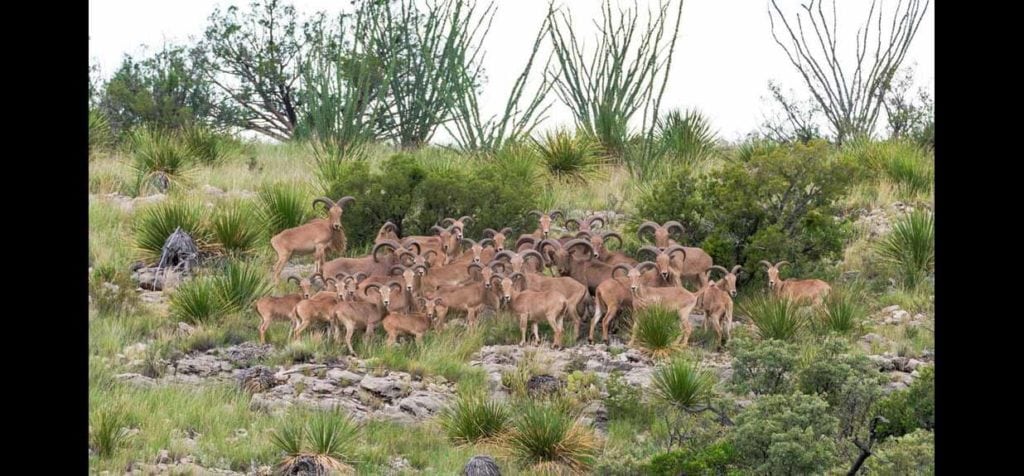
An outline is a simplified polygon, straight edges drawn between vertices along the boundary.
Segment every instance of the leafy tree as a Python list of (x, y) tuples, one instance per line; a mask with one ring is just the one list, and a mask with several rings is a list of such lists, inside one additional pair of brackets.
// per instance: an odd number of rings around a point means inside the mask
[(834, 435), (837, 428), (837, 419), (829, 414), (828, 404), (818, 396), (795, 393), (790, 395), (772, 395), (764, 397), (753, 404), (737, 417), (735, 429), (731, 436), (732, 444), (736, 451), (738, 460), (756, 474), (822, 474), (836, 462)]

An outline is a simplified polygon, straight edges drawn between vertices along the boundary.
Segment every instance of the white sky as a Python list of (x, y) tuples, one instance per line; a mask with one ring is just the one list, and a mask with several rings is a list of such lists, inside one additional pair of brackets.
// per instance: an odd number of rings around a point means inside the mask
[[(735, 141), (758, 127), (769, 108), (765, 100), (768, 81), (774, 80), (806, 97), (804, 84), (771, 36), (767, 0), (685, 0), (680, 34), (674, 55), (672, 73), (662, 103), (662, 110), (697, 108), (709, 117), (722, 138)], [(148, 0), (90, 0), (89, 30), (91, 63), (98, 63), (105, 78), (115, 70), (123, 54), (140, 55), (143, 43), (155, 51), (165, 42), (181, 43), (200, 36), (215, 5), (247, 5), (249, 1), (176, 0), (172, 2)], [(487, 54), (484, 64), (489, 80), (484, 86), (480, 107), (485, 116), (502, 111), (508, 92), (528, 57), (533, 38), (546, 12), (548, 0), (497, 0), (497, 16), (484, 45)], [(934, 92), (934, 4), (928, 10), (903, 65), (914, 64), (916, 84)], [(852, 49), (852, 36), (864, 19), (870, 0), (844, 0), (839, 3), (840, 49), (847, 45)], [(599, 19), (602, 0), (563, 0), (562, 4), (569, 6), (577, 26), (584, 27), (586, 42), (593, 43), (594, 27), (590, 19)], [(321, 10), (332, 12), (350, 8), (348, 0), (293, 0), (300, 14)], [(550, 99), (555, 103), (541, 129), (572, 125), (572, 116), (551, 94)], [(803, 0), (779, 0), (780, 6), (787, 12), (795, 11)], [(433, 142), (448, 142), (447, 134), (440, 128)], [(657, 4), (654, 0), (637, 0), (641, 7)], [(632, 0), (613, 0), (613, 4), (632, 5)]]

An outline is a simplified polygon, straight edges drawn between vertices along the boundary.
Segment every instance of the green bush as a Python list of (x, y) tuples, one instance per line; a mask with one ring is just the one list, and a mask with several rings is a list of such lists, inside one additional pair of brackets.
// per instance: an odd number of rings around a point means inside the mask
[(313, 197), (308, 195), (301, 188), (285, 184), (275, 184), (262, 187), (258, 193), (258, 214), (266, 229), (269, 238), (284, 230), (301, 225), (313, 217), (313, 210), (311, 206)]
[(351, 458), (361, 434), (361, 427), (347, 415), (338, 410), (331, 411), (316, 411), (298, 418), (293, 415), (283, 418), (283, 425), (271, 434), (271, 440), (274, 446), (286, 455), (277, 467), (280, 474), (294, 474), (301, 468), (308, 467), (309, 460), (315, 461), (324, 471), (349, 473), (353, 470), (347, 463)]
[(249, 309), (251, 305), (255, 300), (269, 292), (270, 286), (267, 280), (266, 270), (261, 266), (246, 262), (230, 262), (226, 267), (223, 274), (215, 277), (215, 284), (218, 298), (221, 302), (226, 312), (242, 312)]
[(105, 150), (113, 145), (114, 139), (109, 121), (103, 113), (95, 109), (90, 109), (88, 119), (90, 160), (96, 152)]
[(169, 188), (182, 186), (189, 183), (192, 169), (189, 153), (178, 132), (163, 130), (147, 126), (134, 129), (130, 136), (130, 144), (133, 158), (132, 167), (136, 175), (136, 186), (138, 194), (149, 190), (164, 192)]
[(868, 315), (868, 310), (865, 304), (866, 295), (857, 287), (837, 287), (833, 288), (824, 301), (822, 306), (817, 311), (817, 316), (814, 322), (814, 326), (818, 333), (824, 334), (831, 333), (841, 335), (849, 335), (855, 330), (859, 328)]
[(598, 141), (583, 133), (574, 134), (563, 129), (543, 134), (542, 140), (533, 140), (550, 175), (557, 178), (580, 183), (585, 183), (599, 174), (606, 161), (602, 153), (601, 147)]
[(788, 299), (777, 297), (771, 294), (758, 294), (741, 301), (737, 307), (741, 313), (749, 317), (756, 327), (759, 335), (764, 339), (777, 339), (791, 342), (797, 339), (807, 326), (809, 319), (798, 304)]
[(700, 448), (685, 448), (671, 451), (653, 456), (641, 469), (642, 474), (658, 476), (696, 475), (711, 475), (726, 474), (735, 468), (736, 450), (728, 440), (721, 440)]
[(839, 200), (847, 194), (856, 179), (855, 167), (847, 161), (837, 159), (826, 142), (818, 140), (804, 144), (742, 146), (738, 156), (713, 172), (697, 175), (684, 166), (653, 183), (637, 200), (637, 220), (680, 221), (687, 231), (686, 244), (700, 246), (718, 262), (742, 264), (749, 270), (761, 270), (758, 261), (765, 259), (774, 262), (785, 259), (794, 263), (794, 274), (808, 276), (818, 261), (839, 257), (849, 227), (845, 220), (836, 220)]
[(513, 453), (526, 465), (553, 463), (564, 466), (574, 471), (584, 472), (594, 463), (598, 448), (596, 437), (591, 431), (580, 424), (560, 406), (549, 402), (535, 402), (529, 399), (517, 411), (518, 415), (506, 441)]
[(175, 318), (196, 324), (213, 321), (223, 316), (227, 310), (221, 297), (217, 280), (211, 277), (200, 276), (185, 282), (176, 287), (170, 297), (169, 310), (171, 315)]
[(862, 473), (868, 475), (872, 474), (885, 475), (912, 474), (935, 474), (935, 459), (934, 432), (918, 429), (903, 436), (890, 439), (879, 444), (874, 448), (873, 455), (866, 460)]
[(834, 439), (838, 424), (837, 419), (829, 414), (828, 404), (818, 396), (795, 393), (788, 395), (769, 395), (758, 400), (737, 417), (735, 427), (730, 436), (731, 442), (735, 449), (738, 462), (756, 474), (822, 474), (836, 462), (836, 449)]
[(260, 221), (250, 204), (246, 202), (236, 202), (232, 203), (222, 204), (216, 208), (210, 223), (210, 227), (213, 239), (220, 249), (229, 254), (240, 256), (251, 254), (260, 245), (263, 238), (264, 222)]
[(239, 149), (240, 143), (232, 137), (217, 132), (201, 124), (186, 127), (182, 136), (187, 153), (192, 161), (207, 165), (217, 165), (223, 162)]
[(668, 364), (658, 367), (654, 372), (652, 379), (652, 386), (656, 395), (667, 404), (680, 409), (688, 410), (708, 403), (713, 393), (713, 388), (716, 382), (716, 378), (713, 372), (701, 367), (699, 363), (683, 359), (677, 359)]
[(511, 411), (504, 403), (491, 400), (461, 398), (454, 404), (443, 412), (440, 418), (441, 424), (449, 438), (456, 443), (471, 444), (484, 439), (494, 438), (502, 434), (507, 428), (511, 420)]
[(779, 394), (788, 393), (792, 390), (797, 365), (796, 346), (783, 341), (770, 339), (759, 342), (737, 339), (734, 345), (733, 373), (731, 378), (731, 382), (734, 388), (741, 392), (753, 392), (759, 395)]
[(909, 289), (913, 289), (925, 280), (929, 273), (934, 272), (935, 254), (934, 223), (932, 213), (916, 210), (895, 223), (892, 230), (878, 246), (878, 252), (881, 258), (893, 269), (903, 285)]
[(186, 233), (190, 235), (200, 249), (204, 249), (211, 240), (211, 236), (204, 221), (208, 211), (204, 206), (194, 202), (176, 202), (167, 201), (143, 209), (136, 215), (134, 226), (135, 245), (142, 259), (153, 261), (159, 260), (163, 246), (168, 237), (179, 227)]
[(878, 413), (890, 421), (886, 423), (880, 423), (878, 427), (879, 438), (885, 438), (905, 435), (916, 429), (923, 429), (930, 430), (934, 428), (935, 420), (935, 402), (934, 369), (929, 366), (919, 371), (919, 375), (907, 389), (891, 393), (881, 400), (878, 405)]
[(90, 445), (100, 458), (109, 458), (120, 448), (126, 445), (130, 437), (128, 430), (130, 423), (128, 416), (123, 412), (107, 409), (102, 409), (94, 412), (90, 419)]
[(607, 411), (609, 420), (624, 420), (631, 421), (641, 424), (650, 424), (654, 416), (653, 409), (642, 401), (642, 393), (635, 387), (625, 382), (621, 375), (618, 371), (613, 371), (605, 381), (605, 387), (608, 395), (604, 401)]
[[(826, 400), (833, 415), (838, 418), (840, 424), (838, 438), (843, 439), (858, 437), (863, 440), (867, 438), (868, 427), (876, 403), (881, 396), (882, 377), (876, 366), (863, 355), (851, 353), (847, 341), (837, 338), (828, 338), (816, 349), (813, 357), (805, 368), (801, 369), (798, 379), (800, 391), (807, 394), (815, 394)], [(842, 450), (854, 451), (853, 447), (841, 447)]]
[(665, 356), (672, 351), (674, 343), (681, 334), (677, 312), (660, 306), (653, 306), (634, 312), (632, 317), (635, 321), (632, 330), (636, 344), (656, 356)]
[(667, 156), (677, 162), (695, 165), (714, 157), (716, 150), (716, 134), (712, 131), (710, 121), (706, 116), (695, 110), (689, 110), (684, 113), (674, 110), (666, 114), (658, 123), (657, 131), (660, 144), (665, 150)]

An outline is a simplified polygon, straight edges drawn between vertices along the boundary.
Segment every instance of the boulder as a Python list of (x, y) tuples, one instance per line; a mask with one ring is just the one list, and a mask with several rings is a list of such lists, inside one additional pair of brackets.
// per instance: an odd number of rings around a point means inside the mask
[(395, 399), (400, 397), (406, 393), (408, 386), (405, 382), (392, 377), (374, 377), (366, 374), (360, 382), (360, 387), (375, 395), (388, 399)]
[(483, 455), (478, 455), (471, 458), (464, 467), (462, 472), (462, 476), (500, 476), (501, 474), (500, 468), (495, 460), (489, 456)]

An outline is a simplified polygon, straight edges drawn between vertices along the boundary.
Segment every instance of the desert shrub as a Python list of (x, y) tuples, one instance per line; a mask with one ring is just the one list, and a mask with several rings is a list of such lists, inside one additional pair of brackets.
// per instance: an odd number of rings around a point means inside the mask
[(501, 402), (490, 400), (461, 398), (443, 411), (440, 418), (441, 424), (449, 438), (454, 442), (458, 443), (471, 444), (481, 440), (497, 437), (506, 430), (511, 420), (511, 412), (507, 405)]
[(185, 282), (176, 287), (170, 298), (169, 309), (171, 315), (178, 319), (186, 321), (194, 324), (213, 321), (223, 316), (226, 311), (225, 305), (221, 297), (217, 280), (208, 276), (200, 276)]
[(277, 468), (284, 474), (292, 474), (297, 468), (306, 467), (312, 462), (324, 472), (333, 472), (338, 471), (352, 473), (352, 468), (348, 465), (360, 436), (360, 426), (347, 415), (338, 410), (313, 412), (305, 418), (291, 418), (271, 434), (271, 442), (286, 455)]
[(729, 437), (736, 451), (737, 459), (742, 465), (757, 474), (821, 474), (836, 461), (836, 451), (834, 439), (838, 421), (828, 412), (828, 404), (818, 396), (796, 393), (787, 395), (769, 395), (758, 400), (737, 417), (734, 430)]
[(695, 110), (690, 110), (683, 113), (674, 109), (659, 120), (657, 130), (657, 139), (665, 150), (665, 154), (676, 162), (680, 162), (695, 165), (712, 158), (716, 151), (716, 135), (712, 129), (710, 121), (706, 116)]
[(182, 141), (178, 132), (150, 127), (141, 127), (132, 131), (130, 138), (130, 145), (132, 152), (132, 168), (136, 175), (136, 187), (139, 194), (149, 190), (164, 192), (173, 187), (179, 187), (190, 183), (192, 168), (188, 149)]
[(137, 213), (134, 223), (135, 246), (142, 259), (155, 261), (160, 259), (163, 246), (169, 236), (179, 227), (186, 233), (190, 235), (198, 247), (202, 250), (212, 239), (206, 225), (205, 220), (208, 210), (200, 204), (193, 202), (166, 201), (146, 208)]
[(907, 389), (889, 394), (878, 403), (878, 413), (890, 421), (886, 423), (880, 423), (878, 427), (879, 438), (885, 438), (904, 435), (918, 428), (929, 430), (934, 429), (935, 419), (935, 398), (934, 371), (933, 367), (927, 367), (919, 371), (919, 375)]
[(120, 411), (109, 409), (101, 409), (92, 413), (90, 420), (90, 445), (100, 458), (109, 458), (120, 448), (126, 445), (130, 437), (128, 430), (131, 422), (128, 415)]
[(779, 394), (788, 393), (792, 390), (797, 366), (796, 345), (779, 340), (769, 339), (759, 342), (755, 342), (748, 340), (736, 340), (734, 349), (733, 372), (731, 382), (734, 388), (741, 392), (753, 392), (759, 395)]
[(858, 286), (835, 286), (823, 302), (823, 306), (816, 310), (816, 318), (813, 322), (816, 331), (822, 334), (831, 333), (841, 335), (848, 335), (860, 327), (862, 322), (867, 318), (868, 312), (863, 291)]
[[(799, 390), (807, 394), (815, 394), (826, 400), (832, 413), (839, 421), (838, 438), (843, 439), (858, 437), (866, 441), (869, 421), (873, 416), (872, 411), (881, 394), (881, 376), (876, 367), (865, 356), (851, 353), (848, 343), (844, 340), (836, 338), (825, 339), (805, 368), (801, 369), (798, 378)], [(844, 450), (854, 450), (850, 447), (840, 447)]]
[(301, 188), (284, 184), (275, 184), (262, 187), (258, 192), (258, 215), (262, 224), (266, 227), (267, 235), (272, 237), (285, 229), (295, 227), (304, 223), (314, 216), (311, 206), (313, 197), (306, 194)]
[(934, 433), (923, 429), (917, 429), (903, 436), (892, 438), (879, 444), (873, 449), (873, 455), (866, 461), (862, 470), (863, 474), (934, 474), (935, 458)]
[(878, 244), (878, 254), (892, 269), (905, 288), (912, 289), (924, 281), (927, 275), (934, 271), (935, 255), (934, 223), (932, 213), (918, 210), (902, 218), (894, 224), (892, 231)]
[(218, 298), (221, 302), (226, 312), (242, 312), (249, 309), (255, 300), (269, 292), (270, 288), (266, 275), (266, 271), (263, 267), (246, 262), (229, 262), (222, 275), (215, 276), (214, 281)]
[(605, 381), (605, 387), (608, 395), (604, 401), (610, 420), (628, 420), (643, 424), (649, 424), (654, 416), (652, 408), (644, 404), (641, 392), (637, 391), (637, 388), (627, 383), (618, 371), (613, 371)]
[(557, 405), (547, 402), (526, 401), (517, 411), (518, 415), (505, 441), (515, 455), (526, 465), (553, 463), (564, 466), (574, 471), (586, 471), (594, 462), (599, 447), (596, 437), (591, 430), (578, 423), (573, 417)]
[(836, 219), (839, 200), (848, 193), (856, 178), (854, 167), (847, 161), (837, 160), (825, 141), (812, 141), (806, 144), (762, 145), (741, 148), (740, 154), (712, 173), (697, 174), (685, 167), (677, 168), (650, 186), (637, 200), (637, 220), (680, 221), (687, 230), (686, 243), (701, 246), (718, 262), (742, 264), (749, 270), (763, 269), (757, 262), (766, 258), (773, 262), (785, 259), (794, 263), (794, 273), (807, 276), (819, 260), (836, 258), (841, 251), (848, 227), (846, 221)]
[(257, 214), (248, 202), (234, 202), (226, 204), (222, 204), (216, 208), (211, 219), (210, 228), (213, 240), (221, 250), (233, 255), (246, 255), (252, 253), (260, 244), (263, 237), (264, 223), (259, 220)]
[(798, 304), (790, 300), (770, 294), (756, 294), (740, 302), (737, 306), (741, 313), (749, 317), (756, 327), (758, 334), (764, 339), (777, 339), (791, 342), (797, 339), (806, 327), (809, 321), (808, 317)]
[(726, 474), (735, 467), (736, 452), (729, 440), (721, 440), (699, 448), (688, 447), (654, 455), (641, 469), (642, 474), (661, 476), (676, 476), (682, 474), (707, 475)]
[(540, 140), (534, 139), (535, 144), (540, 154), (541, 159), (549, 174), (557, 178), (569, 181), (585, 183), (599, 174), (606, 161), (602, 153), (600, 142), (585, 133), (573, 133), (563, 129), (552, 132), (544, 133)]
[(652, 378), (652, 386), (656, 395), (664, 402), (676, 408), (690, 410), (708, 402), (712, 396), (716, 378), (713, 372), (701, 367), (699, 363), (684, 359), (676, 359), (670, 363), (657, 367)]
[(184, 129), (182, 136), (187, 153), (191, 160), (206, 165), (216, 165), (223, 162), (239, 149), (240, 143), (232, 137), (217, 132), (201, 124), (195, 124)]
[(676, 340), (682, 334), (679, 325), (679, 318), (676, 312), (667, 308), (659, 306), (653, 306), (634, 312), (632, 317), (635, 323), (632, 329), (634, 339), (636, 344), (656, 356), (662, 357), (668, 355), (673, 349)]
[(112, 146), (114, 142), (113, 134), (110, 126), (110, 122), (103, 113), (95, 109), (90, 109), (88, 119), (90, 160), (96, 152), (105, 150)]

